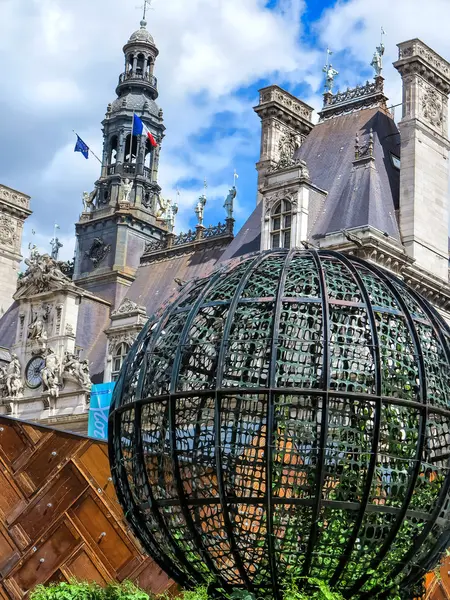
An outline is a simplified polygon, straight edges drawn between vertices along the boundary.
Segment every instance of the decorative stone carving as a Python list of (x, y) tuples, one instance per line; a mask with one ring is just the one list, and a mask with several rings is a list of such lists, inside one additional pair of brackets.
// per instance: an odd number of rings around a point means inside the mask
[(101, 262), (102, 262), (107, 255), (111, 249), (111, 244), (105, 244), (101, 238), (95, 238), (93, 243), (91, 247), (85, 254), (91, 261), (95, 267)]
[(300, 166), (304, 171), (303, 176), (309, 179), (309, 173), (306, 167), (306, 162), (294, 158), (296, 150), (300, 147), (300, 136), (290, 131), (287, 135), (283, 136), (279, 142), (278, 149), (279, 158), (277, 162), (268, 168), (267, 172), (268, 174), (295, 166)]
[(443, 118), (442, 101), (437, 91), (429, 87), (425, 92), (422, 99), (422, 113), (424, 118), (432, 125), (441, 129)]
[(139, 305), (127, 298), (125, 298), (117, 309), (111, 313), (111, 316), (114, 316), (121, 315), (133, 312), (139, 309)]
[(73, 336), (75, 335), (74, 332), (73, 326), (69, 323), (67, 325), (66, 323), (65, 334), (68, 335)]
[(23, 385), (21, 377), (21, 366), (18, 358), (16, 354), (12, 354), (10, 362), (6, 368), (4, 375), (4, 386), (6, 386), (6, 393), (8, 397), (13, 398), (18, 398), (22, 396), (23, 392)]
[(24, 275), (19, 280), (18, 285), (19, 289), (25, 287), (33, 287), (37, 293), (59, 289), (72, 283), (70, 279), (62, 273), (58, 263), (47, 254), (40, 255), (35, 249), (28, 258), (24, 261), (28, 268)]
[(29, 197), (25, 195), (19, 193), (6, 187), (0, 185), (0, 200), (3, 200), (12, 204), (15, 204), (27, 208), (29, 207)]
[(170, 199), (163, 199), (161, 195), (157, 194), (157, 201), (156, 218), (160, 218), (165, 214), (167, 210), (170, 205), (171, 201)]
[(6, 245), (11, 246), (16, 242), (16, 237), (13, 219), (4, 215), (0, 216), (0, 243)]
[(59, 394), (59, 390), (61, 386), (60, 369), (60, 363), (58, 358), (54, 351), (50, 348), (48, 348), (45, 358), (45, 363), (41, 373), (44, 391), (46, 391), (51, 397), (57, 398)]
[(90, 390), (92, 385), (89, 370), (89, 362), (86, 360), (81, 360), (74, 354), (66, 352), (62, 368), (62, 376), (63, 382), (68, 379), (74, 380), (77, 383), (85, 390)]
[(127, 178), (123, 180), (121, 185), (122, 189), (123, 197), (123, 202), (129, 203), (130, 199), (130, 195), (133, 187), (133, 182), (129, 179)]
[(82, 196), (83, 202), (83, 212), (91, 212), (94, 208), (94, 201), (97, 194), (97, 189), (94, 190), (94, 191), (90, 193), (85, 191)]

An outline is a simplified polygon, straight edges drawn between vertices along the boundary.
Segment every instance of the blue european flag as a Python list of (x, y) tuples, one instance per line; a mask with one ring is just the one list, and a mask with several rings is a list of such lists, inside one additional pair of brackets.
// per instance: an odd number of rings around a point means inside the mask
[(81, 152), (83, 156), (87, 159), (89, 158), (89, 148), (83, 140), (77, 135), (77, 141), (74, 150), (74, 152)]

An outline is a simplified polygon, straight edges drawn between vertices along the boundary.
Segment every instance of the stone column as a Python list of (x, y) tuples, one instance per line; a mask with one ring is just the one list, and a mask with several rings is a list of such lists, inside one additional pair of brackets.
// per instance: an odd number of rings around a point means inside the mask
[(402, 241), (410, 257), (415, 260), (416, 264), (444, 280), (448, 281), (448, 226), (449, 212), (448, 199), (449, 177), (448, 154), (450, 147), (447, 131), (448, 127), (448, 94), (450, 90), (450, 64), (417, 38), (398, 44), (400, 58), (393, 64), (402, 76), (403, 94), (402, 118), (399, 123), (400, 139), (400, 177), (399, 222)]

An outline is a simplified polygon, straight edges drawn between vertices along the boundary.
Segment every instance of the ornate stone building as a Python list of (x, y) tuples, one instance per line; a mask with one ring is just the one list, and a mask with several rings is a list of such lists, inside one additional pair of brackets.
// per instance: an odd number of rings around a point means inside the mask
[(22, 259), (21, 252), (23, 224), (25, 220), (31, 213), (29, 206), (30, 197), (26, 195), (2, 185), (0, 185), (0, 298), (0, 316), (9, 308), (13, 300), (13, 295), (16, 291), (17, 279), (19, 271), (19, 266)]
[[(102, 168), (93, 192), (83, 194), (84, 208), (76, 227), (77, 245), (74, 272), (53, 258), (32, 253), (27, 260), (28, 271), (18, 284), (13, 301), (0, 320), (0, 347), (9, 360), (1, 375), (1, 412), (86, 432), (90, 382), (97, 383), (116, 379), (128, 350), (148, 317), (156, 312), (190, 279), (207, 275), (222, 263), (262, 249), (305, 245), (339, 250), (368, 259), (395, 273), (429, 299), (448, 319), (450, 314), (450, 289), (448, 278), (448, 175), (447, 98), (450, 88), (450, 65), (418, 39), (399, 44), (399, 59), (395, 64), (403, 80), (403, 114), (398, 126), (389, 110), (381, 70), (381, 55), (374, 57), (375, 79), (342, 93), (331, 91), (336, 69), (327, 69), (327, 89), (317, 123), (313, 123), (312, 108), (276, 85), (262, 89), (256, 111), (262, 123), (256, 207), (234, 238), (233, 202), (237, 191), (233, 187), (224, 202), (224, 224), (204, 226), (206, 195), (201, 194), (196, 208), (197, 226), (192, 232), (174, 234), (177, 205), (164, 198), (157, 179), (159, 156), (164, 133), (162, 111), (156, 104), (158, 92), (154, 69), (158, 51), (144, 21), (124, 47), (125, 67), (116, 89), (117, 97), (109, 106), (103, 123), (104, 143)], [(132, 135), (132, 114), (137, 114), (156, 140), (156, 149), (144, 137)], [(27, 203), (20, 211), (21, 220), (29, 214)]]

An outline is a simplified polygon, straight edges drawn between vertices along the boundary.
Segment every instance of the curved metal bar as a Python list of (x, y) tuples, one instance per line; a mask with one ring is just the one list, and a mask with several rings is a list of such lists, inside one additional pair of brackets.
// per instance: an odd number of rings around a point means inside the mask
[[(402, 297), (390, 279), (378, 268), (374, 264), (362, 263), (359, 258), (354, 257), (354, 261), (362, 265), (376, 274), (389, 289), (398, 303), (404, 313), (406, 319), (409, 332), (413, 341), (416, 355), (418, 359), (418, 363), (420, 386), (420, 400), (424, 407), (420, 413), (419, 422), (418, 444), (414, 461), (415, 465), (412, 471), (403, 503), (399, 514), (396, 520), (392, 526), (377, 555), (372, 561), (368, 570), (369, 571), (376, 569), (388, 552), (405, 518), (415, 487), (420, 472), (422, 459), (426, 436), (427, 409), (425, 367), (421, 350), (420, 341), (417, 334), (412, 317)], [(370, 573), (366, 573), (355, 582), (350, 589), (345, 591), (344, 596), (350, 598), (359, 591), (370, 577)]]
[[(148, 546), (145, 542), (145, 537), (142, 539), (139, 523), (140, 519), (139, 510), (135, 504), (129, 486), (128, 479), (123, 466), (123, 455), (120, 444), (110, 442), (108, 446), (111, 469), (111, 474), (118, 499), (123, 509), (127, 511), (125, 515), (131, 526), (135, 535), (142, 542), (157, 564), (172, 578), (178, 581), (182, 584), (186, 585), (187, 581), (184, 574), (175, 568), (171, 561), (167, 561), (165, 555), (158, 550), (159, 546), (152, 534), (148, 531), (148, 537), (154, 547)], [(120, 415), (113, 415), (108, 419), (108, 433), (109, 440), (121, 440), (120, 423)], [(124, 487), (126, 488), (128, 497), (125, 497)]]
[(272, 328), (272, 336), (271, 357), (269, 371), (269, 386), (270, 390), (268, 398), (266, 422), (266, 487), (267, 503), (266, 507), (267, 521), (267, 540), (269, 559), (269, 565), (272, 583), (272, 590), (275, 599), (280, 599), (280, 593), (277, 567), (275, 556), (273, 526), (273, 513), (272, 478), (273, 458), (274, 436), (276, 424), (274, 417), (274, 397), (276, 386), (276, 375), (278, 343), (280, 319), (282, 307), (283, 294), (287, 275), (287, 271), (293, 257), (297, 251), (292, 249), (285, 257), (284, 263), (281, 272), (279, 276)]
[[(427, 537), (439, 516), (450, 491), (450, 469), (436, 501), (436, 505), (429, 521), (420, 535), (416, 538), (415, 542), (410, 550), (392, 573), (392, 578), (395, 578), (406, 566), (416, 554)], [(441, 328), (443, 324), (448, 328), (445, 322), (442, 324), (436, 317), (433, 310), (430, 310), (430, 305), (418, 294), (412, 288), (408, 288), (408, 292), (417, 302), (424, 313), (428, 316), (434, 331), (441, 343), (447, 358), (448, 363), (450, 364), (450, 349)], [(411, 571), (410, 575), (405, 579), (404, 584), (409, 585), (414, 583), (420, 579), (420, 575), (415, 574)], [(439, 554), (443, 549), (436, 543), (434, 550), (429, 551), (432, 556), (435, 550)], [(450, 457), (447, 462), (447, 468), (450, 468)], [(429, 412), (434, 412), (432, 407)], [(403, 285), (400, 280), (398, 284)], [(424, 570), (423, 575), (428, 571)]]
[[(220, 501), (225, 525), (233, 557), (237, 568), (242, 578), (248, 589), (253, 590), (253, 584), (249, 578), (244, 566), (242, 559), (237, 546), (228, 510), (223, 471), (221, 452), (221, 395), (219, 391), (222, 382), (229, 336), (233, 322), (236, 308), (243, 290), (255, 268), (263, 261), (267, 253), (257, 255), (249, 260), (249, 264), (247, 268), (244, 272), (231, 300), (223, 331), (223, 336), (219, 356), (216, 384), (215, 401), (214, 427), (215, 431), (215, 447), (216, 469)], [(248, 387), (245, 391), (246, 394), (252, 393), (252, 389)], [(234, 389), (230, 387), (230, 394), (235, 393)], [(265, 392), (267, 395), (267, 388)]]
[(322, 307), (322, 332), (323, 354), (323, 389), (325, 393), (322, 402), (321, 428), (318, 443), (318, 456), (315, 477), (316, 475), (316, 484), (314, 505), (312, 511), (310, 532), (303, 570), (303, 576), (307, 577), (309, 573), (312, 561), (312, 555), (318, 532), (318, 517), (320, 512), (322, 491), (324, 482), (325, 472), (324, 474), (328, 421), (329, 397), (328, 395), (330, 375), (329, 334), (330, 323), (329, 316), (328, 294), (320, 257), (323, 254), (314, 250), (309, 250), (310, 253), (315, 263), (318, 276)]
[(381, 427), (381, 413), (382, 409), (381, 394), (382, 390), (381, 385), (381, 360), (378, 334), (375, 316), (370, 299), (369, 295), (360, 275), (350, 260), (345, 256), (328, 250), (328, 254), (346, 265), (353, 276), (364, 299), (371, 332), (372, 342), (372, 352), (375, 368), (375, 411), (371, 452), (371, 457), (367, 471), (366, 482), (362, 495), (360, 509), (356, 518), (352, 531), (340, 558), (338, 565), (330, 580), (330, 585), (333, 586), (338, 582), (346, 566), (355, 544), (364, 518), (369, 501), (373, 477), (376, 467)]
[(181, 509), (187, 525), (190, 530), (200, 555), (213, 573), (222, 580), (222, 585), (228, 589), (228, 583), (223, 580), (205, 547), (193, 520), (188, 504), (181, 477), (177, 450), (176, 435), (176, 399), (173, 395), (177, 387), (182, 354), (192, 324), (205, 298), (210, 290), (221, 276), (221, 272), (219, 271), (211, 277), (208, 283), (203, 289), (192, 306), (182, 330), (175, 354), (171, 376), (169, 404), (169, 428), (171, 457), (174, 469), (174, 475)]
[[(145, 489), (148, 495), (150, 506), (155, 517), (165, 537), (168, 541), (176, 557), (189, 574), (193, 566), (188, 562), (172, 535), (164, 518), (159, 509), (158, 503), (154, 496), (151, 486), (148, 479), (148, 474), (145, 466), (142, 462), (142, 457), (139, 460), (139, 467), (144, 483)], [(146, 349), (146, 354), (151, 355), (159, 336), (171, 313), (184, 299), (192, 286), (190, 286), (181, 293), (174, 305), (168, 305), (162, 315), (151, 340)], [(137, 414), (139, 414), (139, 427), (135, 426), (135, 439), (137, 456), (144, 457), (143, 439), (142, 441), (141, 413), (142, 407)], [(196, 572), (194, 578), (199, 583), (205, 583), (204, 577)], [(169, 397), (169, 407), (170, 405), (170, 395)], [(145, 378), (145, 372), (143, 378)]]

